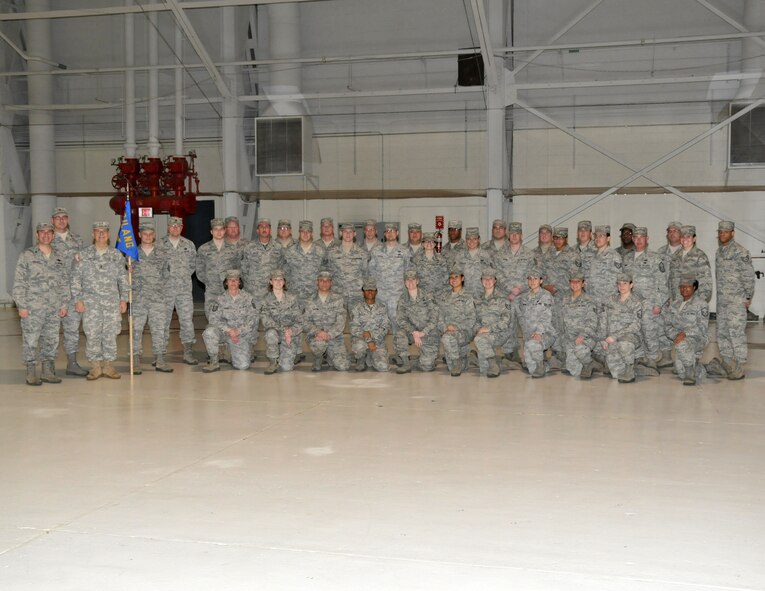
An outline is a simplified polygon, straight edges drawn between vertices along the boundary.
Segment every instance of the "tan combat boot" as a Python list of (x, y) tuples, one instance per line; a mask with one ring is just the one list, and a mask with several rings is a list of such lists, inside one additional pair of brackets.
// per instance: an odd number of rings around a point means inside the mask
[(101, 366), (101, 361), (92, 361), (92, 367), (89, 373), (87, 374), (86, 379), (90, 381), (96, 380), (96, 379), (100, 378), (103, 374)]
[(113, 366), (111, 361), (105, 361), (102, 365), (102, 372), (105, 377), (112, 379), (120, 379), (121, 375)]

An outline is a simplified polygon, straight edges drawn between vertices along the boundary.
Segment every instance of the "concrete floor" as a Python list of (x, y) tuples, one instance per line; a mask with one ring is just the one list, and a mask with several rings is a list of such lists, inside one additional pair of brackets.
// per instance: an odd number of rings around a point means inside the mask
[(751, 353), (746, 381), (710, 381), (696, 388), (684, 387), (669, 373), (625, 386), (600, 376), (585, 383), (557, 373), (536, 381), (517, 371), (489, 380), (474, 373), (451, 379), (442, 365), (434, 374), (312, 373), (307, 362), (291, 373), (264, 377), (262, 358), (248, 373), (225, 369), (210, 375), (181, 364), (177, 334), (172, 335), (173, 374), (148, 373), (115, 381), (67, 378), (61, 385), (25, 386), (18, 323), (13, 310), (0, 311), (0, 588), (4, 590), (359, 590), (677, 590), (765, 589), (765, 328), (750, 324)]

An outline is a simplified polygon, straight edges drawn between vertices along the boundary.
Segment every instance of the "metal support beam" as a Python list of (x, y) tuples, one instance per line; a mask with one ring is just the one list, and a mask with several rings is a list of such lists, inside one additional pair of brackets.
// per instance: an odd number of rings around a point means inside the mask
[(489, 88), (495, 90), (498, 86), (498, 79), (494, 54), (489, 28), (489, 24), (486, 17), (483, 0), (471, 0), (471, 5), (473, 16), (486, 74)]
[[(550, 117), (520, 100), (516, 100), (515, 104), (525, 110), (608, 158), (633, 172), (638, 172), (638, 169), (609, 151), (573, 130), (559, 123)], [(641, 176), (668, 192), (673, 194), (690, 204), (721, 220), (728, 219), (725, 214), (702, 203), (687, 193), (669, 184), (664, 183), (647, 173)], [(765, 243), (765, 237), (745, 224), (736, 223), (737, 230)], [(554, 222), (557, 224), (569, 220), (580, 211), (573, 211), (560, 217)]]
[(178, 0), (166, 0), (166, 3), (170, 8), (178, 24), (185, 34), (193, 48), (205, 66), (205, 68), (213, 80), (221, 95), (225, 98), (230, 98), (232, 94), (203, 44), (196, 31), (185, 13)]
[[(750, 32), (745, 25), (737, 21), (721, 10), (715, 7), (707, 0), (695, 0), (700, 4), (724, 21), (743, 33), (750, 33)], [(765, 48), (765, 41), (759, 35), (751, 37), (752, 41)]]

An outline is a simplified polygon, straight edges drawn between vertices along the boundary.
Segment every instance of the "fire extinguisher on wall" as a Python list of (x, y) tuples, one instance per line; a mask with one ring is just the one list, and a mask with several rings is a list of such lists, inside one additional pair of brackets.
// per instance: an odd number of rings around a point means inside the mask
[(435, 237), (435, 249), (437, 253), (442, 253), (442, 231), (444, 228), (444, 216), (435, 216), (435, 226), (436, 230)]

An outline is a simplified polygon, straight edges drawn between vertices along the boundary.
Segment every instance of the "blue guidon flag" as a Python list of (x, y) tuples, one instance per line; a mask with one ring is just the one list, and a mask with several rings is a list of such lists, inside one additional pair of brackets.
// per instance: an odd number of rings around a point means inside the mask
[(130, 201), (128, 196), (125, 204), (125, 208), (120, 227), (116, 244), (116, 248), (130, 258), (137, 260), (139, 256), (135, 237), (132, 226)]

